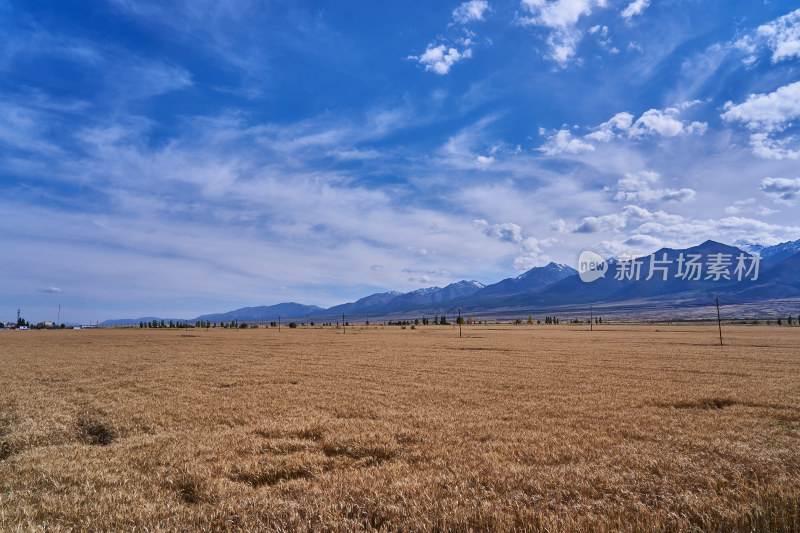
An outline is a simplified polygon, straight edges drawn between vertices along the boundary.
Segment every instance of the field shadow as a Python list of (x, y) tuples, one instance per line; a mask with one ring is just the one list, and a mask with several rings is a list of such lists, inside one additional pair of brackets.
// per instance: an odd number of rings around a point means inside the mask
[(118, 435), (116, 431), (106, 423), (88, 414), (83, 414), (78, 420), (76, 425), (80, 439), (85, 442), (91, 445), (107, 446), (117, 439)]
[(231, 480), (249, 485), (254, 488), (258, 488), (264, 486), (273, 486), (283, 481), (290, 481), (300, 479), (312, 479), (314, 476), (312, 472), (303, 466), (280, 466), (243, 470), (239, 470), (233, 473), (230, 478)]
[(798, 411), (798, 407), (777, 404), (742, 401), (724, 397), (708, 397), (703, 398), (684, 400), (680, 400), (665, 402), (655, 402), (654, 405), (658, 407), (665, 408), (705, 410), (719, 410), (730, 407), (739, 406), (753, 408), (757, 408), (781, 410)]

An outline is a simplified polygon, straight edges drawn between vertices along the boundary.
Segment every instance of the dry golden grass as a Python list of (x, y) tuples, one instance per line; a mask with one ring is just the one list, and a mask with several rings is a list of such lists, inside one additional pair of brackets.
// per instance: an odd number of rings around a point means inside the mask
[(0, 336), (0, 520), (1, 530), (232, 530), (319, 531), (386, 530), (454, 531), (481, 530), (567, 531), (800, 531), (800, 328), (754, 327), (726, 328), (726, 347), (716, 346), (716, 329), (705, 327), (601, 327), (592, 332), (568, 326), (468, 327), (460, 340), (453, 328), (430, 326), (416, 329), (376, 328), (269, 330), (123, 330), (3, 332)]

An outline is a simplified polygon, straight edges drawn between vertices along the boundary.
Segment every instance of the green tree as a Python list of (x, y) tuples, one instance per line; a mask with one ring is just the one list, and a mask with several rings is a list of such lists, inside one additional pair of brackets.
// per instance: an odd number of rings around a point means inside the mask
[(141, 320), (139, 324), (140, 329), (143, 328), (144, 328), (144, 324)]
[(172, 319), (169, 322), (169, 328), (174, 328), (175, 326), (175, 325)]
[(445, 315), (442, 315), (441, 319), (440, 320), (440, 324), (443, 325), (448, 325), (448, 323), (446, 319)]

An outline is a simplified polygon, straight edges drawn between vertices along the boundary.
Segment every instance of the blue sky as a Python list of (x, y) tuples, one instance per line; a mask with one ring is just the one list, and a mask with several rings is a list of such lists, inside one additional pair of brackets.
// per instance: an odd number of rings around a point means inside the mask
[(800, 8), (790, 1), (654, 0), (473, 0), (466, 2), (137, 1), (129, 0), (47, 2), (0, 0), (0, 251), (0, 321), (15, 317), (18, 307), (29, 320), (54, 320), (60, 303), (62, 321), (81, 322), (146, 315), (181, 317), (288, 301), (328, 306), (386, 290), (409, 290), (468, 278), (490, 284), (553, 260), (572, 265), (584, 247), (611, 255), (694, 245), (710, 238), (734, 244), (771, 244), (800, 238)]

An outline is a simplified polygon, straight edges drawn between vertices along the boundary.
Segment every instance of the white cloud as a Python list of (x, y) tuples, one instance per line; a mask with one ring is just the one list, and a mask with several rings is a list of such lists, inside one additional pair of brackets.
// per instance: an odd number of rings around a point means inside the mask
[(598, 35), (601, 37), (606, 37), (608, 34), (608, 27), (604, 25), (603, 26), (599, 25), (594, 25), (596, 26), (593, 26), (589, 29), (589, 33), (593, 35)]
[(483, 20), (484, 14), (489, 8), (489, 3), (485, 0), (473, 0), (462, 3), (452, 13), (454, 21), (461, 24), (465, 24), (471, 21)]
[(685, 130), (687, 134), (692, 135), (692, 134), (703, 135), (708, 129), (708, 124), (704, 122), (693, 121), (687, 126)]
[(614, 47), (611, 39), (609, 36), (609, 31), (608, 26), (604, 25), (595, 25), (590, 28), (589, 31), (590, 34), (595, 36), (598, 42), (604, 49), (608, 50), (611, 54), (619, 53), (619, 50)]
[(408, 280), (409, 282), (420, 283), (428, 285), (430, 284), (449, 280), (451, 273), (446, 270), (437, 269), (431, 270), (422, 270), (410, 268), (406, 268), (401, 270), (402, 272), (409, 275)]
[[(441, 75), (447, 75), (454, 64), (471, 57), (473, 52), (471, 47), (474, 43), (473, 39), (475, 35), (472, 31), (462, 28), (466, 36), (456, 37), (438, 37), (439, 45), (431, 43), (427, 45), (425, 52), (420, 55), (409, 55), (408, 59), (415, 60), (428, 71)], [(491, 8), (487, 0), (470, 0), (461, 4), (453, 10), (452, 14), (454, 22), (462, 25), (472, 21), (483, 20), (485, 12)]]
[(560, 233), (564, 233), (568, 231), (567, 224), (564, 220), (560, 218), (550, 223), (550, 228), (554, 231)]
[(730, 44), (736, 48), (748, 54), (741, 60), (748, 68), (758, 61), (759, 51), (763, 48), (767, 48), (771, 53), (771, 62), (774, 63), (800, 56), (800, 8), (759, 27), (753, 32), (743, 36)]
[[(773, 244), (784, 241), (796, 239), (800, 234), (800, 227), (785, 226), (767, 223), (757, 219), (741, 216), (731, 216), (718, 219), (691, 219), (661, 211), (650, 212), (645, 209), (632, 206), (625, 206), (620, 213), (585, 218), (573, 228), (573, 232), (587, 234), (609, 232), (615, 235), (612, 239), (593, 243), (592, 248), (607, 256), (638, 255), (650, 253), (656, 248), (664, 246), (679, 247), (698, 243), (710, 238), (727, 242), (741, 242)], [(772, 214), (772, 210), (765, 210), (762, 214)]]
[(621, 16), (626, 19), (629, 19), (634, 16), (641, 14), (649, 5), (649, 0), (634, 0), (621, 12)]
[(794, 205), (795, 201), (800, 199), (800, 178), (792, 179), (767, 177), (762, 180), (760, 187), (763, 192), (775, 202), (790, 205)]
[(515, 258), (512, 266), (519, 271), (526, 271), (538, 266), (544, 265), (552, 261), (551, 257), (549, 255), (537, 252), (529, 252)]
[(751, 214), (755, 214), (761, 216), (766, 216), (780, 212), (778, 210), (772, 209), (759, 204), (755, 198), (748, 198), (748, 199), (736, 201), (731, 205), (725, 208), (725, 213), (730, 215)]
[(573, 154), (578, 154), (584, 152), (590, 152), (595, 150), (594, 146), (580, 139), (572, 137), (570, 131), (566, 129), (562, 129), (549, 139), (549, 141), (539, 149), (547, 155), (557, 155), (566, 153)]
[(39, 289), (39, 292), (47, 294), (60, 294), (63, 292), (61, 288), (54, 287), (51, 287), (47, 288)]
[(624, 136), (637, 139), (652, 135), (658, 135), (666, 137), (673, 137), (684, 134), (691, 135), (702, 135), (706, 132), (708, 125), (703, 122), (681, 120), (680, 115), (682, 111), (696, 104), (698, 102), (685, 102), (675, 106), (669, 107), (663, 110), (651, 109), (643, 113), (639, 118), (634, 121), (634, 116), (627, 112), (620, 112), (607, 121), (594, 128), (592, 132), (586, 135), (586, 139), (602, 142), (609, 142), (616, 138)]
[(523, 239), (522, 232), (522, 228), (518, 225), (514, 223), (509, 223), (489, 224), (485, 219), (478, 219), (473, 221), (473, 225), (480, 230), (485, 235), (506, 242), (520, 243)]
[(777, 160), (789, 159), (793, 160), (800, 158), (800, 152), (787, 147), (796, 140), (793, 135), (783, 139), (776, 139), (771, 136), (782, 132), (793, 125), (793, 121), (800, 117), (800, 81), (781, 87), (769, 94), (750, 94), (745, 102), (735, 105), (729, 100), (724, 107), (725, 111), (721, 116), (725, 122), (743, 122), (750, 130), (760, 130), (750, 136), (750, 143), (753, 154), (761, 158)]
[(750, 143), (753, 154), (761, 158), (778, 160), (789, 159), (793, 160), (800, 159), (800, 151), (787, 148), (787, 145), (795, 141), (795, 136), (780, 140), (770, 138), (768, 134), (764, 133), (757, 133), (750, 136)]
[(676, 136), (684, 132), (684, 128), (682, 122), (676, 118), (674, 113), (665, 112), (655, 109), (650, 109), (637, 119), (629, 131), (629, 136), (636, 138), (657, 133), (663, 136), (670, 137)]
[(547, 247), (553, 245), (556, 241), (553, 239), (540, 239), (532, 237), (527, 237), (522, 242), (523, 254), (515, 258), (513, 265), (515, 269), (522, 271), (526, 271), (534, 267), (543, 265), (548, 263), (552, 260), (550, 256), (542, 252), (542, 247)]
[(468, 48), (462, 51), (452, 47), (447, 47), (444, 43), (437, 46), (428, 45), (426, 51), (420, 56), (408, 56), (408, 59), (417, 60), (420, 65), (424, 65), (426, 71), (431, 71), (441, 75), (447, 74), (455, 63), (472, 56), (472, 50)]
[(576, 26), (578, 20), (583, 16), (588, 16), (595, 7), (604, 7), (608, 4), (606, 0), (522, 0), (522, 4), (532, 16), (521, 19), (522, 24), (549, 28), (551, 32), (547, 39), (550, 50), (549, 58), (555, 61), (564, 67), (571, 61), (575, 54), (577, 46), (583, 36)]
[(484, 219), (477, 219), (473, 221), (473, 226), (480, 230), (486, 236), (504, 243), (508, 243), (519, 246), (521, 254), (514, 258), (513, 267), (518, 270), (527, 270), (535, 266), (546, 264), (552, 260), (549, 255), (543, 253), (542, 248), (551, 246), (557, 241), (553, 239), (541, 239), (530, 236), (525, 236), (521, 227), (514, 223), (504, 223), (490, 224)]
[(693, 200), (696, 192), (690, 188), (673, 189), (656, 187), (661, 179), (659, 173), (648, 171), (643, 171), (635, 174), (626, 173), (624, 178), (618, 180), (617, 185), (618, 191), (613, 200), (619, 201), (645, 203), (664, 202), (683, 202)]
[(623, 244), (630, 247), (634, 247), (647, 250), (655, 250), (662, 247), (664, 243), (662, 239), (649, 235), (637, 233), (632, 235), (624, 240)]
[(751, 94), (744, 103), (735, 105), (729, 101), (724, 106), (725, 111), (721, 116), (725, 121), (732, 122), (737, 121), (745, 123), (749, 129), (757, 129), (768, 132), (775, 131), (781, 131), (793, 120), (800, 117), (800, 81), (784, 86), (769, 94)]
[(633, 122), (633, 115), (626, 112), (620, 112), (613, 117), (596, 128), (596, 131), (585, 136), (587, 138), (602, 142), (608, 142), (612, 140), (617, 136), (618, 132), (628, 132)]
[(605, 0), (522, 0), (522, 5), (526, 7), (532, 15), (534, 19), (529, 19), (527, 22), (552, 28), (563, 28), (575, 25), (581, 16), (589, 15), (594, 7), (605, 7), (607, 3)]
[(597, 216), (584, 217), (573, 229), (573, 233), (594, 233), (602, 231), (617, 231), (625, 227), (627, 223), (627, 219), (624, 215), (616, 214)]
[(800, 57), (800, 8), (767, 24), (760, 26), (755, 33), (760, 37), (766, 39), (769, 47), (773, 51), (772, 58), (773, 63), (794, 57)]

